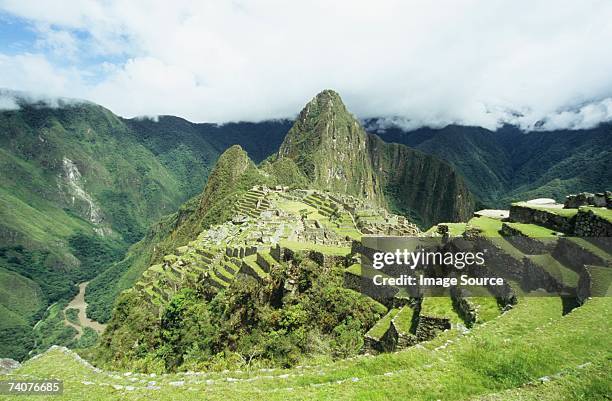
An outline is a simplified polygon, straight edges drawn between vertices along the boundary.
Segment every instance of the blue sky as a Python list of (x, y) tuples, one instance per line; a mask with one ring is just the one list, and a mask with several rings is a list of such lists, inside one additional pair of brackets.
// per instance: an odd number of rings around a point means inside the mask
[(358, 117), (386, 117), (388, 122), (410, 128), (457, 123), (495, 128), (506, 122), (526, 128), (587, 128), (612, 119), (612, 55), (607, 45), (612, 42), (612, 2), (603, 0), (566, 1), (552, 0), (412, 0), (287, 2), (279, 0), (224, 1), (60, 0), (49, 2), (22, 0), (0, 0), (0, 87), (47, 97), (59, 96), (87, 99), (98, 103), (123, 116), (174, 114), (196, 121), (220, 122), (291, 117), (315, 94), (326, 87), (338, 90), (349, 107)]

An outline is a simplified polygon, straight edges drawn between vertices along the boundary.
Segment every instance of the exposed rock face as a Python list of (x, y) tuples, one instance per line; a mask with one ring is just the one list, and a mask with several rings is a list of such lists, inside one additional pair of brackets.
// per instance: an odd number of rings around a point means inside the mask
[(416, 336), (419, 341), (427, 341), (432, 339), (436, 336), (438, 332), (451, 329), (451, 324), (449, 319), (441, 317), (437, 317), (431, 316), (420, 315), (418, 319), (418, 323), (416, 331)]
[(64, 194), (69, 205), (79, 211), (81, 215), (95, 225), (94, 231), (101, 236), (113, 234), (111, 228), (106, 224), (101, 210), (92, 197), (84, 188), (83, 178), (76, 164), (71, 160), (64, 156), (62, 160), (62, 172), (58, 178), (58, 185)]
[(385, 143), (378, 136), (366, 133), (359, 122), (349, 113), (337, 92), (326, 90), (317, 95), (301, 112), (296, 122), (287, 135), (278, 153), (279, 159), (291, 158), (314, 186), (331, 191), (354, 195), (387, 206), (396, 211), (407, 214), (425, 226), (442, 221), (461, 221), (469, 218), (474, 208), (474, 200), (463, 180), (449, 165), (432, 156), (413, 150), (403, 145)]

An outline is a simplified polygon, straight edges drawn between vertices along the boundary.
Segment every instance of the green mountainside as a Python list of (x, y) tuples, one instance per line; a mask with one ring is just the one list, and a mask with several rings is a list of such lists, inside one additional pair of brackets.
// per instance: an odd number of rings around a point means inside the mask
[[(493, 132), (478, 128), (450, 126), (439, 130), (424, 129), (408, 132), (392, 129), (370, 135), (348, 111), (337, 93), (327, 90), (316, 96), (302, 111), (294, 123), (285, 120), (254, 123), (196, 124), (177, 117), (163, 116), (156, 119), (121, 119), (102, 107), (90, 103), (64, 102), (58, 107), (22, 102), (20, 110), (0, 111), (0, 295), (0, 318), (0, 351), (21, 360), (35, 345), (39, 351), (50, 343), (69, 344), (75, 333), (63, 324), (65, 303), (77, 293), (75, 283), (91, 280), (87, 288), (88, 316), (103, 323), (109, 321), (115, 300), (122, 291), (132, 288), (149, 266), (160, 263), (166, 255), (189, 243), (202, 231), (234, 217), (237, 206), (246, 211), (251, 187), (258, 185), (287, 187), (291, 190), (314, 189), (323, 193), (346, 195), (371, 202), (370, 207), (403, 215), (423, 228), (444, 221), (467, 221), (476, 203), (496, 206), (527, 197), (550, 196), (559, 199), (566, 193), (584, 190), (598, 191), (610, 187), (612, 180), (608, 166), (612, 153), (607, 124), (593, 130), (524, 133), (509, 127)], [(334, 216), (333, 232), (350, 237), (380, 224), (365, 212), (348, 223), (349, 215)], [(320, 209), (320, 217), (334, 212), (334, 201), (314, 198), (300, 203)], [(223, 151), (232, 148), (218, 164), (209, 181), (209, 172)], [(286, 239), (296, 249), (302, 250), (304, 244)], [(298, 205), (288, 205), (293, 213)]]
[(524, 132), (509, 126), (501, 128), (495, 132), (482, 128), (451, 125), (440, 129), (422, 128), (407, 132), (395, 127), (376, 130), (376, 120), (367, 120), (366, 125), (388, 142), (397, 142), (436, 156), (450, 163), (465, 179), (470, 189), (485, 206), (492, 207), (506, 207), (511, 201), (544, 197), (553, 198), (561, 201), (565, 195), (583, 191), (600, 192), (612, 187), (612, 170), (608, 167), (612, 160), (612, 125), (604, 124), (592, 129)]
[[(143, 240), (133, 246), (128, 252), (126, 258), (92, 281), (87, 293), (91, 316), (103, 322), (108, 321), (114, 300), (120, 292), (131, 287), (150, 264), (158, 263), (165, 254), (193, 239), (202, 230), (231, 217), (231, 206), (240, 194), (256, 184), (322, 189), (369, 199), (378, 205), (388, 205), (392, 211), (409, 216), (411, 220), (426, 225), (434, 222), (465, 219), (473, 209), (472, 197), (459, 176), (445, 163), (419, 152), (412, 151), (404, 146), (388, 145), (363, 131), (362, 127), (348, 111), (337, 93), (328, 90), (320, 93), (305, 107), (282, 143), (277, 155), (267, 158), (257, 170), (242, 149), (234, 146), (219, 160), (203, 194), (197, 195), (182, 206), (178, 212), (167, 216), (151, 228)], [(246, 168), (240, 182), (232, 179), (237, 173), (231, 169), (242, 165)], [(319, 160), (325, 168), (310, 169), (313, 160)], [(325, 174), (332, 170), (336, 171), (332, 177)], [(427, 175), (420, 174), (427, 169)]]
[[(219, 154), (233, 143), (241, 142), (252, 151), (257, 160), (261, 160), (276, 150), (254, 136), (268, 135), (273, 143), (275, 136), (284, 135), (288, 129), (288, 123), (284, 121), (262, 123), (232, 123), (221, 126), (210, 124), (194, 124), (175, 117), (161, 117), (156, 121), (148, 119), (124, 120), (100, 106), (88, 102), (61, 101), (58, 107), (19, 100), (20, 109), (0, 111), (0, 271), (30, 285), (16, 287), (16, 302), (0, 298), (0, 317), (4, 323), (0, 331), (0, 351), (21, 359), (38, 336), (31, 329), (38, 320), (51, 317), (46, 308), (56, 302), (64, 302), (76, 294), (76, 283), (92, 279), (104, 271), (104, 276), (92, 282), (88, 299), (93, 300), (92, 316), (99, 319), (104, 316), (97, 312), (99, 304), (112, 304), (113, 296), (106, 296), (107, 286), (118, 284), (107, 279), (128, 268), (125, 264), (117, 266), (113, 263), (121, 260), (128, 246), (142, 238), (149, 227), (163, 216), (173, 212), (186, 200), (200, 193)], [(1, 280), (0, 292), (11, 292), (11, 280)], [(23, 345), (6, 352), (4, 347), (14, 342), (18, 337)], [(119, 289), (128, 288), (134, 280), (129, 281)], [(28, 306), (30, 302), (38, 306), (34, 310)], [(61, 323), (57, 329), (65, 331)]]
[[(24, 104), (20, 110), (0, 113), (0, 160), (2, 173), (0, 187), (0, 232), (2, 247), (0, 251), (0, 267), (32, 281), (40, 290), (40, 309), (23, 317), (28, 324), (3, 328), (0, 344), (12, 343), (16, 332), (24, 337), (24, 344), (32, 341), (32, 325), (41, 318), (46, 307), (54, 302), (66, 299), (76, 293), (75, 283), (93, 278), (114, 261), (119, 259), (128, 245), (142, 237), (147, 226), (164, 214), (173, 210), (184, 200), (182, 178), (159, 160), (135, 138), (122, 121), (107, 110), (93, 104), (80, 104), (57, 108)], [(206, 176), (202, 164), (198, 162), (192, 167)], [(2, 302), (3, 306), (14, 312), (16, 307)], [(10, 287), (1, 290), (11, 291)]]
[[(3, 167), (2, 184), (0, 271), (0, 354), (24, 360), (30, 351), (43, 353), (0, 379), (58, 378), (66, 383), (64, 399), (80, 399), (85, 392), (95, 399), (249, 399), (259, 397), (286, 399), (605, 399), (610, 392), (610, 300), (612, 256), (604, 235), (612, 231), (609, 194), (590, 198), (609, 207), (513, 203), (507, 217), (471, 216), (476, 202), (469, 188), (490, 182), (491, 198), (479, 197), (481, 202), (507, 198), (514, 178), (505, 175), (505, 163), (523, 163), (519, 170), (552, 188), (540, 165), (561, 174), (588, 154), (595, 164), (592, 183), (607, 183), (607, 173), (596, 170), (607, 154), (606, 143), (569, 158), (563, 145), (558, 154), (533, 163), (517, 152), (504, 159), (512, 140), (507, 136), (504, 151), (485, 145), (484, 132), (466, 135), (452, 156), (487, 148), (462, 167), (365, 132), (334, 91), (326, 90), (307, 104), (276, 151), (260, 144), (236, 125), (218, 126), (191, 123), (171, 116), (153, 120), (123, 120), (95, 104), (68, 105), (57, 109), (32, 106), (1, 114)], [(363, 289), (374, 272), (360, 264), (364, 235), (415, 236), (438, 238), (447, 251), (464, 253), (467, 239), (474, 239), (473, 250), (492, 251), (484, 268), (503, 276), (506, 282), (502, 289), (488, 287), (476, 294), (457, 286), (448, 296), (410, 295), (403, 288), (391, 287), (385, 297)], [(79, 327), (79, 312), (68, 304), (78, 282), (84, 288), (89, 317), (107, 324), (100, 336), (89, 327)], [(465, 174), (476, 164), (492, 166), (483, 176)], [(215, 134), (233, 131), (243, 147)], [(525, 180), (516, 192), (540, 191)], [(283, 129), (285, 122), (271, 123), (273, 139)], [(434, 138), (417, 132), (412, 140), (421, 143)], [(58, 346), (44, 352), (51, 344), (65, 344), (79, 353)], [(481, 277), (482, 271), (465, 270), (468, 276)], [(424, 233), (419, 227), (436, 224)], [(569, 178), (555, 188), (566, 188)]]

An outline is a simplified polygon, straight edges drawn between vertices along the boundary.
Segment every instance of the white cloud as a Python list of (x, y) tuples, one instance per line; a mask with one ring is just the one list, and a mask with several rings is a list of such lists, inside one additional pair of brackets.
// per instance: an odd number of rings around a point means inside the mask
[(63, 68), (55, 66), (48, 61), (45, 56), (38, 54), (31, 54), (27, 53), (14, 56), (9, 56), (0, 54), (0, 88), (7, 88), (36, 93), (44, 93), (53, 96), (69, 96), (81, 97), (87, 93), (82, 80), (83, 73), (75, 68)]
[[(505, 121), (533, 129), (540, 120), (547, 127), (584, 128), (612, 118), (608, 101), (612, 96), (612, 54), (605, 45), (612, 42), (612, 1), (501, 0), (341, 1), (286, 2), (282, 1), (69, 1), (42, 2), (9, 0), (0, 2), (1, 9), (49, 29), (39, 29), (40, 41), (67, 53), (83, 57), (97, 55), (125, 57), (125, 61), (85, 67), (69, 59), (63, 67), (54, 66), (34, 54), (0, 58), (0, 71), (18, 79), (0, 78), (0, 85), (91, 99), (124, 116), (174, 114), (196, 121), (258, 120), (293, 116), (307, 100), (324, 88), (338, 89), (350, 109), (359, 117), (388, 116), (411, 127), (457, 123), (493, 128)], [(44, 73), (15, 70), (29, 62)], [(100, 82), (89, 83), (88, 75), (104, 73)], [(79, 40), (73, 32), (86, 32)]]
[(563, 111), (546, 116), (542, 121), (542, 125), (537, 128), (548, 130), (553, 130), (565, 128), (570, 129), (584, 129), (593, 128), (603, 121), (608, 121), (612, 120), (612, 98), (606, 98), (604, 100), (587, 104), (577, 109)]
[(0, 111), (11, 110), (15, 110), (19, 109), (19, 105), (17, 103), (15, 98), (11, 96), (6, 96), (2, 93), (0, 93)]
[(40, 34), (40, 38), (37, 40), (36, 45), (41, 48), (48, 49), (57, 56), (66, 58), (70, 60), (76, 60), (79, 51), (78, 41), (71, 32), (64, 30), (54, 29), (50, 26), (45, 24), (39, 24), (37, 28)]

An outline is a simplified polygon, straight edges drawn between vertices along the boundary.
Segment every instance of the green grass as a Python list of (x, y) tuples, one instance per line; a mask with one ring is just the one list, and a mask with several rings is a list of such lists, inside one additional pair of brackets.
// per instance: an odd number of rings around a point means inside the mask
[(468, 297), (467, 300), (471, 302), (476, 308), (478, 317), (477, 323), (482, 323), (493, 319), (499, 316), (500, 312), (500, 308), (496, 298), (491, 296), (477, 296), (473, 297)]
[(399, 308), (394, 308), (389, 310), (387, 314), (378, 321), (376, 323), (365, 335), (368, 336), (377, 340), (378, 340), (386, 333), (390, 326), (392, 319), (397, 315), (400, 310)]
[(592, 285), (591, 292), (593, 296), (600, 297), (604, 296), (607, 297), (612, 297), (612, 269), (609, 267), (595, 266), (587, 265), (585, 267), (591, 275), (592, 279)]
[(395, 316), (394, 321), (396, 328), (402, 333), (409, 333), (412, 326), (412, 322), (414, 314), (414, 310), (409, 306), (403, 306), (400, 310)]
[(473, 401), (547, 401), (570, 400), (603, 400), (608, 398), (611, 391), (610, 384), (610, 375), (612, 371), (612, 365), (609, 359), (603, 359), (569, 368), (552, 377), (549, 377), (549, 381), (536, 381), (520, 388), (507, 390), (471, 399)]
[(592, 211), (595, 215), (600, 217), (607, 221), (612, 223), (612, 209), (603, 208), (597, 207), (582, 207), (578, 210), (583, 211), (583, 210), (588, 211)]
[(362, 272), (362, 268), (361, 264), (357, 263), (355, 264), (353, 264), (346, 269), (345, 271), (349, 273), (357, 276), (361, 276)]
[[(44, 296), (38, 284), (33, 281), (18, 274), (0, 267), (0, 305), (18, 315), (23, 317), (24, 321), (29, 321), (45, 304)], [(0, 319), (0, 325), (6, 325), (6, 322), (1, 321), (5, 319)]]
[(568, 240), (582, 247), (588, 251), (604, 260), (612, 261), (612, 255), (607, 252), (586, 239), (577, 237), (569, 237)]
[(503, 223), (499, 220), (484, 216), (480, 217), (476, 217), (469, 220), (467, 227), (470, 228), (477, 228), (481, 233), (481, 237), (489, 238), (492, 243), (498, 246), (509, 255), (517, 260), (521, 260), (524, 256), (522, 252), (504, 239), (500, 232)]
[(9, 309), (4, 306), (5, 305), (0, 304), (0, 330), (2, 330), (20, 326), (28, 326), (28, 320), (24, 316)]
[[(90, 400), (130, 400), (147, 399), (152, 400), (199, 399), (220, 400), (266, 399), (271, 400), (303, 399), (314, 400), (344, 399), (359, 400), (450, 400), (483, 399), (519, 400), (522, 395), (536, 399), (542, 393), (545, 400), (578, 399), (574, 394), (591, 394), (586, 400), (602, 400), (609, 394), (610, 364), (608, 358), (612, 343), (609, 333), (609, 319), (612, 298), (595, 299), (561, 318), (562, 306), (559, 298), (525, 298), (512, 310), (497, 318), (494, 324), (474, 327), (468, 335), (460, 336), (455, 330), (447, 333), (454, 341), (443, 350), (433, 351), (441, 343), (437, 339), (424, 344), (424, 348), (411, 348), (400, 352), (287, 370), (205, 373), (203, 377), (174, 374), (153, 377), (113, 375), (106, 372), (97, 373), (56, 349), (20, 368), (12, 378), (59, 378), (65, 381), (64, 400), (80, 400), (85, 393)], [(567, 372), (559, 381), (553, 380), (545, 386), (523, 387), (529, 382), (536, 382), (539, 377), (554, 375), (559, 372)], [(100, 383), (138, 387), (132, 391), (105, 386)], [(160, 390), (140, 389), (149, 381), (155, 381)], [(181, 387), (169, 384), (180, 380), (186, 382)], [(53, 396), (39, 396), (40, 400), (55, 400)], [(586, 363), (591, 363), (586, 370), (576, 368)], [(557, 397), (547, 386), (552, 386), (559, 392)], [(85, 386), (82, 382), (94, 383)]]
[(519, 223), (512, 223), (508, 222), (506, 223), (502, 223), (520, 232), (526, 236), (532, 238), (540, 238), (544, 239), (551, 238), (558, 238), (559, 235), (562, 235), (562, 233), (549, 229), (545, 227), (533, 224)]
[(449, 232), (451, 236), (461, 236), (464, 232), (466, 227), (466, 223), (445, 223), (449, 228)]
[(569, 209), (561, 208), (547, 207), (542, 205), (538, 205), (528, 204), (525, 202), (518, 202), (511, 205), (517, 206), (543, 211), (560, 216), (566, 217), (570, 218), (576, 215), (579, 209)]
[(499, 237), (502, 235), (498, 232), (501, 230), (503, 223), (499, 220), (488, 217), (482, 216), (480, 217), (475, 217), (469, 220), (467, 224), (467, 228), (475, 228), (479, 229), (484, 237)]
[(441, 317), (449, 319), (452, 324), (455, 324), (463, 322), (460, 317), (454, 309), (451, 297), (425, 297), (421, 304), (421, 309), (420, 314), (422, 315), (436, 317)]

